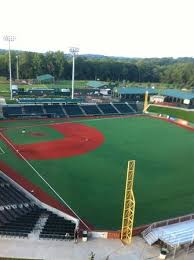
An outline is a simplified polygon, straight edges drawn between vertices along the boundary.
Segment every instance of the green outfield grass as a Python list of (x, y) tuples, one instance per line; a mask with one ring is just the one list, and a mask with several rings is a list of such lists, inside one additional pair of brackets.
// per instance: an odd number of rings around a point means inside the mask
[[(134, 189), (136, 201), (136, 205), (135, 226), (190, 213), (194, 211), (194, 190), (193, 186), (194, 178), (194, 166), (193, 162), (194, 150), (194, 133), (170, 123), (157, 119), (142, 117), (122, 118), (91, 120), (82, 120), (81, 123), (96, 128), (104, 134), (105, 138), (104, 144), (97, 149), (85, 154), (73, 157), (47, 161), (41, 160), (34, 160), (30, 162), (40, 173), (81, 217), (85, 219), (99, 229), (109, 229), (116, 230), (121, 228), (122, 213), (125, 184), (127, 161), (135, 159), (136, 163), (135, 184)], [(0, 155), (1, 159), (13, 167), (23, 175), (34, 183), (39, 185), (45, 191), (54, 196), (45, 184), (29, 168), (25, 162), (20, 159), (4, 144), (0, 141), (0, 145), (7, 153)], [(11, 122), (6, 133), (10, 139), (17, 143), (29, 143), (29, 139), (29, 135), (21, 135), (21, 129), (18, 128), (12, 129), (16, 122)], [(50, 130), (46, 126), (39, 126), (38, 129), (48, 134)], [(37, 142), (35, 138), (30, 142)], [(23, 122), (19, 121), (20, 127)], [(51, 136), (56, 134), (52, 133)]]
[[(61, 133), (57, 132), (53, 129), (45, 126), (30, 126), (32, 127), (22, 128), (18, 129), (17, 131), (13, 128), (9, 128), (6, 133), (11, 139), (15, 144), (28, 144), (36, 142), (41, 142), (54, 140), (63, 138), (63, 136)], [(25, 130), (25, 133), (22, 133), (23, 130)]]
[[(54, 86), (62, 88), (71, 88), (72, 81), (70, 80), (60, 80), (62, 81), (57, 81), (53, 84), (54, 83), (46, 84), (35, 84), (31, 85), (25, 84), (20, 85), (16, 84), (19, 87), (21, 87), (25, 89), (34, 88), (53, 88)], [(7, 80), (0, 80), (0, 92), (9, 92), (9, 81)], [(81, 88), (86, 86), (87, 80), (75, 80), (75, 88)]]
[(164, 107), (156, 106), (151, 106), (153, 105), (149, 106), (148, 111), (149, 112), (160, 114), (163, 114), (168, 115), (174, 117), (175, 117), (186, 120), (190, 122), (194, 122), (194, 111), (186, 111), (181, 109), (175, 108)]

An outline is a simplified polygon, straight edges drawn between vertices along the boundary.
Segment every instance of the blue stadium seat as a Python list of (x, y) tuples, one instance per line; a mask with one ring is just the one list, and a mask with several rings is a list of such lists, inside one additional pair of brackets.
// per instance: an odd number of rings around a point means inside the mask
[(52, 115), (61, 117), (65, 117), (65, 114), (61, 106), (61, 105), (56, 104), (50, 105), (46, 105), (45, 103), (44, 108), (47, 114), (51, 114)]
[(3, 114), (5, 117), (9, 117), (13, 116), (22, 115), (22, 107), (20, 106), (3, 106), (2, 110), (3, 112)]
[(82, 116), (84, 115), (82, 111), (79, 106), (75, 104), (76, 105), (72, 105), (68, 104), (67, 105), (63, 105), (63, 107), (66, 111), (66, 113), (70, 116)]
[(130, 114), (135, 112), (127, 105), (128, 104), (123, 103), (114, 103), (114, 106), (118, 109), (121, 114)]
[(23, 106), (25, 114), (34, 115), (40, 115), (44, 114), (43, 110), (41, 105), (27, 105)]
[(82, 109), (84, 110), (87, 115), (102, 115), (101, 111), (100, 111), (96, 105), (81, 105)]
[(98, 107), (102, 110), (104, 114), (118, 114), (117, 110), (110, 104), (98, 104)]

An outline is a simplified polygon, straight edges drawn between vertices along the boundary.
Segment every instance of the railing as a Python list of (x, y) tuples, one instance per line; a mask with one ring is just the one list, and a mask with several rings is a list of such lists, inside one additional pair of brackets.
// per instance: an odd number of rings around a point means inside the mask
[(189, 215), (181, 216), (176, 218), (172, 218), (167, 220), (156, 222), (152, 224), (142, 232), (142, 234), (143, 238), (155, 228), (163, 226), (167, 226), (168, 225), (177, 223), (189, 220), (194, 219), (194, 214), (187, 214)]

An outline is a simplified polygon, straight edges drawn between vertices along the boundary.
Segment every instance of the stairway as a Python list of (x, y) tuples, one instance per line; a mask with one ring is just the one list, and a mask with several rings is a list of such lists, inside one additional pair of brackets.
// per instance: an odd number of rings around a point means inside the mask
[(45, 114), (46, 116), (47, 112), (45, 108), (43, 104), (42, 106), (41, 106), (44, 114)]
[(80, 109), (85, 116), (88, 116), (85, 111), (80, 105), (79, 107)]
[(50, 215), (46, 213), (42, 213), (37, 221), (35, 226), (34, 227), (34, 228), (30, 234), (28, 236), (29, 239), (35, 240), (39, 239), (39, 236), (46, 223), (49, 216)]
[(121, 112), (115, 107), (113, 103), (110, 103), (114, 109), (119, 113), (117, 114), (121, 114)]
[(3, 115), (3, 110), (1, 104), (0, 107), (0, 118), (1, 118), (5, 117)]
[(134, 113), (138, 113), (137, 112), (129, 103), (125, 102), (125, 103)]
[(98, 105), (96, 103), (96, 106), (101, 113), (103, 116), (104, 114), (104, 113)]
[(145, 236), (144, 237), (145, 241), (150, 245), (154, 244), (159, 238), (158, 238), (157, 234), (154, 233), (154, 230), (153, 230), (150, 232)]

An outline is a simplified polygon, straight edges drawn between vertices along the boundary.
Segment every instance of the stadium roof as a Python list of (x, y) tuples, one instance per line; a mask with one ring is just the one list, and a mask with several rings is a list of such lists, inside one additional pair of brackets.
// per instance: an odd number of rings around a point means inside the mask
[(191, 92), (181, 91), (173, 89), (166, 89), (168, 90), (163, 90), (160, 94), (164, 96), (168, 96), (177, 98), (182, 99), (187, 99), (189, 100), (194, 99), (194, 93)]
[(89, 87), (96, 88), (101, 88), (108, 85), (108, 83), (107, 82), (97, 81), (89, 81), (89, 83), (88, 81), (86, 85)]
[(145, 93), (147, 90), (149, 94), (158, 94), (158, 91), (154, 89), (150, 88), (146, 88), (132, 87), (122, 87), (118, 88), (114, 88), (116, 89), (114, 91), (119, 93), (120, 94), (145, 94)]
[(51, 75), (49, 74), (45, 74), (43, 75), (37, 76), (37, 80), (40, 81), (49, 81), (54, 79), (55, 78)]

